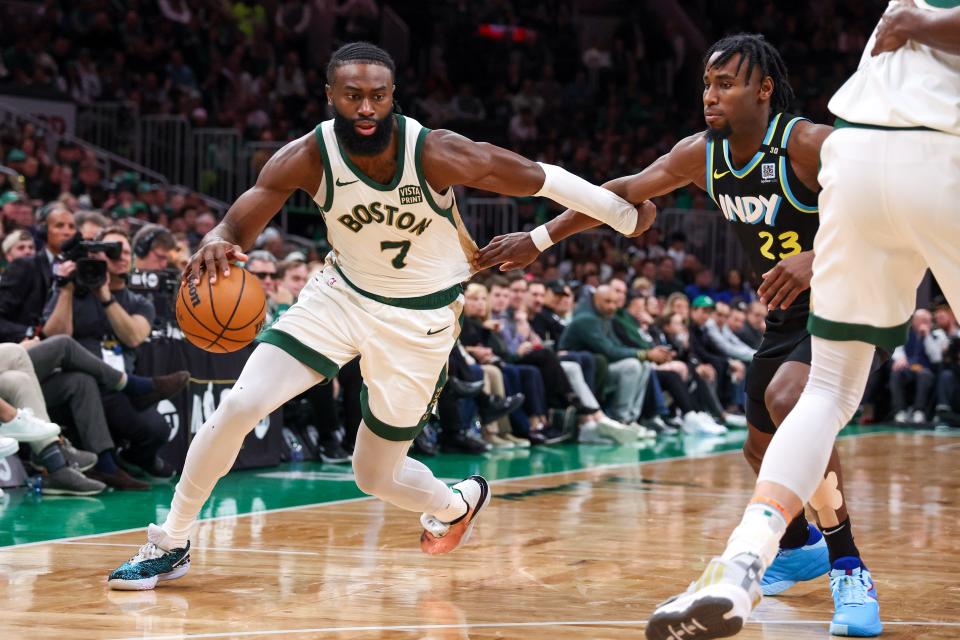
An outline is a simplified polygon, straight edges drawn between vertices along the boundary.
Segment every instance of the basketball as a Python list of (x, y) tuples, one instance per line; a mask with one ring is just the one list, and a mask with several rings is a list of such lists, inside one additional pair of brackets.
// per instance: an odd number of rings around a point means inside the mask
[(266, 297), (260, 282), (243, 268), (232, 268), (228, 277), (220, 275), (212, 285), (204, 274), (197, 286), (192, 280), (181, 284), (176, 303), (176, 315), (177, 321), (186, 339), (199, 348), (212, 353), (227, 353), (236, 351), (251, 343), (262, 327), (266, 310)]

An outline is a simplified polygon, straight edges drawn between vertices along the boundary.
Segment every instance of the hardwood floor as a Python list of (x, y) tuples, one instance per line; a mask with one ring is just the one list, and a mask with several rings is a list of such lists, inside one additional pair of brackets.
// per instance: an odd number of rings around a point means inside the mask
[[(738, 452), (719, 455), (573, 472), (494, 483), (494, 499), (467, 547), (447, 557), (427, 557), (418, 551), (418, 517), (369, 499), (203, 522), (195, 539), (192, 570), (182, 579), (148, 592), (113, 592), (106, 587), (105, 576), (144, 542), (143, 530), (0, 549), (0, 637), (4, 639), (35, 638), (250, 637), (437, 639), (641, 639), (644, 621), (656, 603), (682, 589), (695, 578), (709, 557), (720, 552), (752, 489), (753, 475)], [(960, 607), (955, 596), (960, 565), (960, 536), (956, 535), (960, 489), (960, 438), (900, 433), (858, 437), (840, 441), (855, 537), (877, 581), (887, 638), (960, 639)], [(739, 638), (783, 640), (825, 638), (832, 607), (826, 577), (796, 587), (779, 598), (765, 600)]]

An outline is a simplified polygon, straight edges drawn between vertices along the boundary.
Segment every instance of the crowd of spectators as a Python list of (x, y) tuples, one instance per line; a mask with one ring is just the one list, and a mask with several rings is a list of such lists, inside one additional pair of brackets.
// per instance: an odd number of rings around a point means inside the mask
[[(397, 72), (397, 104), (430, 127), (447, 127), (515, 149), (535, 159), (558, 164), (596, 183), (639, 170), (702, 124), (698, 103), (700, 67), (690, 32), (657, 14), (650, 3), (630, 3), (613, 29), (586, 28), (567, 1), (454, 0), (426, 3), (395, 3), (372, 0), (240, 1), (44, 1), (31, 8), (3, 4), (5, 29), (0, 34), (0, 83), (64, 92), (81, 106), (100, 100), (133, 102), (140, 113), (180, 114), (197, 126), (234, 127), (250, 140), (287, 141), (327, 118), (323, 69), (329, 53), (341, 41), (379, 37), (381, 12), (389, 5), (413, 28), (408, 64)], [(465, 325), (449, 361), (449, 378), (439, 397), (437, 417), (415, 441), (425, 456), (440, 450), (477, 452), (570, 441), (621, 446), (679, 433), (717, 436), (743, 424), (744, 379), (764, 328), (765, 307), (757, 301), (749, 274), (735, 269), (717, 276), (680, 232), (665, 237), (656, 229), (623, 245), (605, 239), (569, 240), (562, 255), (550, 251), (523, 273), (479, 274), (466, 288)], [(105, 488), (144, 489), (143, 477), (166, 478), (175, 472), (157, 453), (168, 431), (155, 403), (181, 390), (189, 374), (137, 375), (137, 348), (153, 337), (170, 335), (172, 313), (167, 299), (129, 290), (131, 269), (178, 274), (201, 239), (217, 223), (217, 213), (201, 195), (121, 170), (108, 175), (91, 149), (29, 124), (0, 127), (0, 227), (0, 437), (22, 441), (24, 457), (44, 474), (44, 491), (88, 495)], [(868, 3), (822, 0), (805, 13), (769, 1), (724, 3), (701, 0), (686, 7), (706, 42), (732, 29), (761, 31), (779, 46), (791, 69), (800, 113), (827, 123), (825, 100), (854, 66), (875, 16)], [(863, 420), (954, 421), (958, 402), (958, 325), (943, 302), (916, 313), (909, 340), (872, 379)], [(348, 462), (359, 418), (360, 372), (354, 361), (332, 383), (310, 390), (285, 406), (285, 423), (326, 462)], [(302, 245), (271, 226), (259, 238), (246, 268), (262, 282), (268, 296), (268, 323), (285, 312), (322, 263), (323, 246)], [(105, 280), (83, 287), (71, 250), (79, 239), (115, 243), (116, 249), (91, 251), (91, 258), (106, 263)], [(709, 208), (705, 195), (693, 189), (659, 199), (660, 207)], [(543, 203), (521, 203), (521, 225), (550, 214)]]

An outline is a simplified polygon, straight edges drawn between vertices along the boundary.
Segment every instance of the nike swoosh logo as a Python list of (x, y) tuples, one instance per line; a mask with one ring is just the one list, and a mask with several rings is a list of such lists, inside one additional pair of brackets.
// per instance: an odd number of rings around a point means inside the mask
[(713, 175), (713, 179), (719, 179), (731, 172), (725, 171), (721, 173), (719, 173), (715, 170), (714, 169)]
[(347, 182), (342, 182), (338, 177), (336, 180), (336, 185), (339, 186), (346, 186), (357, 182), (360, 180), (355, 180)]
[(447, 329), (451, 325), (448, 325), (436, 331), (432, 330), (427, 330), (427, 335), (434, 335), (439, 333), (442, 332)]

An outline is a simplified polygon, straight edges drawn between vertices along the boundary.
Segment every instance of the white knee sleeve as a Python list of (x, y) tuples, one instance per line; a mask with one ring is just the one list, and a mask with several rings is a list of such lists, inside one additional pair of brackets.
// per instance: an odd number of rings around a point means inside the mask
[(418, 461), (407, 456), (410, 443), (387, 440), (376, 435), (361, 421), (357, 436), (353, 460), (354, 479), (361, 491), (406, 510), (418, 512), (437, 513), (447, 508), (454, 498), (454, 493), (446, 484), (436, 478), (430, 469)]
[(759, 482), (775, 482), (793, 491), (804, 503), (808, 502), (821, 482), (837, 435), (852, 417), (860, 402), (869, 374), (874, 352), (874, 346), (860, 342), (839, 342), (813, 337), (813, 356), (810, 378), (796, 406), (778, 429), (764, 457), (758, 478)]

